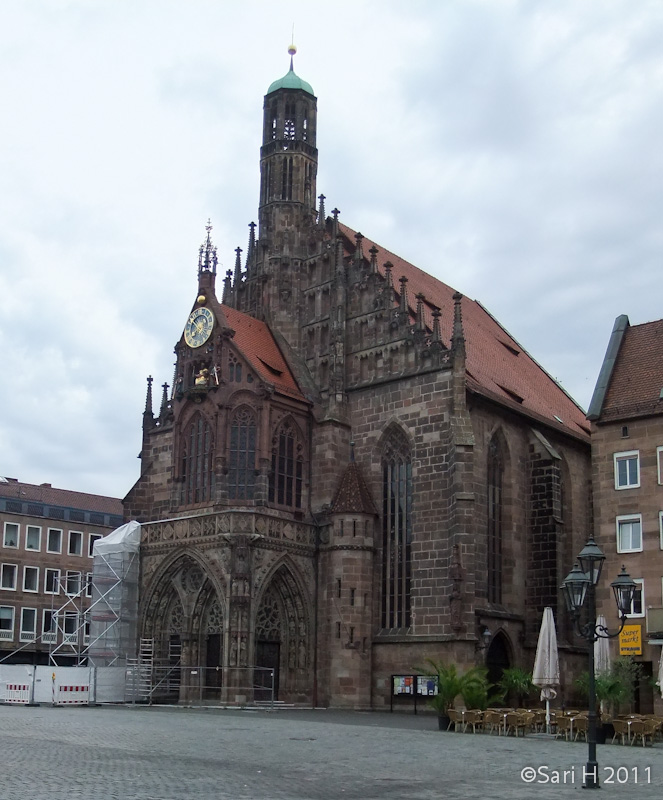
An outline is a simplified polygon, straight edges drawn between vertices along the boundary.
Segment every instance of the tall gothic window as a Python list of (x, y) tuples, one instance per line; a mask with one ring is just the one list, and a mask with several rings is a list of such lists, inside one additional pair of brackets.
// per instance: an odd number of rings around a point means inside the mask
[(381, 623), (383, 628), (402, 628), (410, 626), (411, 544), (412, 470), (409, 444), (403, 432), (396, 429), (388, 438), (382, 458), (383, 486), (382, 540)]
[(292, 157), (284, 157), (282, 160), (282, 187), (281, 200), (292, 200), (293, 186), (293, 161)]
[(303, 445), (300, 440), (292, 421), (286, 420), (278, 429), (272, 440), (272, 467), (269, 486), (269, 501), (278, 505), (302, 508), (302, 498), (304, 455)]
[(197, 413), (184, 432), (184, 445), (182, 455), (182, 503), (186, 505), (206, 502), (211, 499), (214, 479), (213, 470), (213, 438), (211, 428), (201, 413)]
[(246, 408), (240, 408), (233, 414), (230, 430), (228, 489), (230, 499), (253, 499), (254, 493), (255, 468), (256, 426), (255, 418), (252, 412)]
[(502, 502), (504, 467), (502, 452), (496, 437), (492, 438), (488, 450), (487, 479), (487, 495), (488, 499), (487, 520), (487, 597), (490, 602), (500, 603), (502, 599), (502, 569), (503, 507)]
[(285, 106), (284, 135), (284, 139), (294, 140), (296, 136), (296, 107), (294, 103), (286, 103)]

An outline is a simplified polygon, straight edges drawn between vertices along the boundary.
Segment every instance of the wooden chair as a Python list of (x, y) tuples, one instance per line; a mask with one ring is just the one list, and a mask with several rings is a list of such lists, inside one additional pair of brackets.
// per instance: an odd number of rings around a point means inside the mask
[(573, 723), (574, 741), (577, 741), (580, 737), (587, 741), (588, 723), (588, 717), (584, 715), (579, 715), (573, 719)]
[(503, 714), (495, 710), (489, 709), (483, 713), (483, 728), (485, 732), (487, 730), (491, 734), (496, 730), (499, 736), (503, 725)]
[(464, 729), (465, 733), (471, 726), (473, 734), (477, 732), (477, 729), (482, 730), (484, 719), (484, 712), (480, 710), (473, 710), (475, 709), (465, 711), (464, 718)]
[(629, 738), (630, 738), (630, 733), (628, 721), (624, 719), (615, 718), (613, 721), (614, 734), (612, 740), (612, 744), (619, 735), (621, 742), (623, 746)]
[(519, 736), (521, 731), (524, 738), (526, 728), (529, 723), (525, 715), (517, 712), (509, 712), (506, 716), (506, 733), (508, 736), (511, 731), (517, 737)]
[(454, 731), (463, 730), (463, 719), (461, 713), (455, 709), (449, 709), (448, 714), (450, 721), (449, 725), (447, 729), (449, 731), (453, 725)]
[(564, 715), (558, 715), (556, 718), (556, 738), (564, 738), (568, 741), (570, 737), (571, 727), (571, 717)]
[(646, 744), (647, 740), (653, 745), (653, 740), (657, 729), (657, 725), (655, 721), (647, 718), (633, 720), (631, 724), (631, 746), (639, 740), (641, 740), (643, 748)]

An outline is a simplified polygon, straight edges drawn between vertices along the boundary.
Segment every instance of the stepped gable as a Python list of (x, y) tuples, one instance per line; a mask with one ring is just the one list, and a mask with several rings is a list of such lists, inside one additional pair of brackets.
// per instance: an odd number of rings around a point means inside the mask
[[(498, 322), (479, 302), (462, 297), (462, 315), (466, 349), (466, 368), (468, 389), (586, 441), (589, 437), (589, 429), (584, 412), (566, 392)], [(408, 278), (408, 297), (414, 297), (420, 293), (425, 296), (424, 319), (428, 329), (432, 330), (432, 309), (438, 307), (441, 311), (441, 328), (443, 341), (448, 345), (451, 341), (454, 311), (453, 296), (456, 290), (423, 271), (364, 236), (363, 245), (365, 251), (376, 247), (379, 272), (384, 275), (384, 263), (389, 260), (393, 265), (392, 274), (395, 286), (400, 275)], [(355, 231), (339, 222), (339, 228), (345, 240), (344, 245), (345, 255), (351, 257), (356, 250)], [(410, 306), (410, 314), (413, 324), (415, 320), (415, 310)]]
[(627, 325), (615, 363), (600, 416), (601, 422), (622, 417), (644, 416), (663, 413), (663, 400), (661, 396), (663, 389), (663, 319), (633, 326)]
[(222, 309), (229, 326), (234, 332), (233, 341), (263, 381), (273, 385), (276, 391), (301, 400), (305, 400), (291, 371), (267, 324), (229, 306), (221, 305)]
[(0, 497), (8, 499), (17, 499), (23, 501), (41, 503), (45, 505), (72, 508), (118, 516), (123, 516), (123, 508), (121, 499), (55, 488), (49, 484), (39, 485), (25, 483), (12, 479), (5, 479), (6, 483), (0, 479)]
[(378, 515), (376, 507), (357, 463), (352, 460), (347, 466), (342, 476), (332, 504), (332, 513), (358, 513), (372, 515)]

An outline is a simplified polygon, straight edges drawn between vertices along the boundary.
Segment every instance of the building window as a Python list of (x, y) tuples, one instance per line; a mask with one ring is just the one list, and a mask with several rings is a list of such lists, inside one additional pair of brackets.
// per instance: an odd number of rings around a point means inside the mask
[(502, 502), (504, 463), (498, 441), (494, 437), (489, 444), (488, 453), (487, 476), (487, 495), (488, 499), (487, 524), (487, 598), (490, 602), (501, 603), (502, 599), (502, 535), (503, 509)]
[(4, 528), (4, 533), (3, 546), (7, 548), (17, 548), (19, 540), (19, 524), (6, 522)]
[(83, 532), (69, 531), (68, 550), (68, 555), (80, 556), (82, 555), (83, 537)]
[(230, 433), (228, 488), (230, 499), (253, 499), (254, 493), (255, 470), (256, 424), (254, 415), (247, 408), (241, 408), (235, 412), (232, 418)]
[(68, 596), (75, 596), (81, 592), (81, 572), (77, 571), (68, 571), (66, 572), (65, 583), (65, 591)]
[(387, 629), (410, 627), (411, 539), (412, 471), (409, 445), (403, 432), (395, 429), (387, 440), (382, 459), (383, 485), (382, 532), (382, 597), (381, 620), (382, 627)]
[(91, 599), (92, 595), (93, 577), (93, 573), (87, 572), (85, 578), (85, 596)]
[(640, 486), (639, 467), (639, 451), (628, 451), (614, 454), (615, 489), (619, 489), (636, 488)]
[(49, 528), (47, 535), (47, 552), (52, 553), (61, 553), (62, 547), (62, 530), (60, 529)]
[(25, 550), (40, 551), (41, 545), (41, 529), (40, 527), (28, 525), (26, 529), (25, 546)]
[(197, 414), (186, 429), (184, 437), (184, 448), (182, 458), (182, 504), (187, 505), (207, 502), (211, 499), (214, 480), (213, 467), (213, 438), (210, 426), (201, 414)]
[(56, 619), (55, 612), (49, 609), (43, 609), (42, 628), (42, 641), (47, 644), (56, 643)]
[(235, 382), (240, 383), (242, 380), (242, 366), (235, 356), (231, 354), (228, 361), (228, 366), (229, 382)]
[(298, 508), (302, 507), (303, 472), (304, 465), (303, 447), (292, 421), (288, 420), (281, 425), (272, 440), (272, 466), (269, 485), (269, 501), (278, 505)]
[(28, 592), (38, 592), (39, 576), (39, 568), (32, 566), (25, 566), (24, 568), (23, 591)]
[(657, 460), (658, 482), (659, 485), (663, 484), (663, 447), (657, 447)]
[(64, 634), (63, 641), (68, 644), (76, 644), (78, 640), (78, 625), (79, 617), (77, 612), (64, 612), (63, 627)]
[(44, 592), (50, 594), (58, 594), (60, 589), (60, 569), (46, 568), (45, 571), (44, 588)]
[(642, 551), (643, 547), (642, 542), (642, 518), (639, 513), (638, 515), (619, 516), (616, 518), (617, 538), (617, 552), (622, 553), (635, 552)]
[(14, 635), (14, 607), (10, 606), (0, 606), (0, 640), (12, 640)]
[(6, 590), (16, 590), (17, 574), (17, 565), (11, 564), (2, 564), (0, 576), (0, 588)]
[(663, 550), (663, 511), (659, 511), (659, 529), (660, 545), (660, 549)]
[(21, 613), (20, 641), (33, 641), (36, 637), (36, 632), (37, 610), (33, 608), (22, 608)]
[(89, 533), (89, 538), (88, 555), (91, 559), (94, 554), (93, 550), (95, 542), (103, 538), (104, 537), (100, 534)]
[(630, 611), (628, 614), (629, 617), (645, 617), (645, 602), (644, 579), (633, 579), (636, 586)]

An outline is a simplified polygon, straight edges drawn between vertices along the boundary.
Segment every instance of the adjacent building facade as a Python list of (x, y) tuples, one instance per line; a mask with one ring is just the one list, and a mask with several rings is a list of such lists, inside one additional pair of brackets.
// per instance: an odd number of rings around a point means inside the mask
[(32, 485), (10, 478), (0, 478), (0, 532), (2, 536), (0, 570), (0, 659), (10, 663), (48, 664), (52, 655), (63, 665), (77, 663), (87, 641), (83, 613), (90, 606), (93, 543), (122, 523), (123, 503), (118, 499), (53, 488), (50, 484)]
[[(561, 608), (559, 586), (589, 533), (590, 459), (589, 431), (583, 411), (483, 307), (342, 223), (337, 208), (327, 215), (324, 195), (317, 196), (317, 102), (311, 86), (291, 71), (270, 86), (264, 101), (258, 224), (250, 223), (247, 254), (237, 248), (235, 266), (217, 287), (217, 259), (210, 228), (199, 253), (197, 286), (192, 280), (192, 311), (177, 342), (174, 385), (163, 385), (155, 414), (150, 377), (143, 420), (141, 475), (125, 499), (125, 516), (142, 522), (141, 637), (152, 640), (157, 658), (173, 658), (213, 679), (216, 666), (246, 671), (255, 665), (273, 669), (279, 698), (325, 705), (361, 708), (389, 706), (393, 675), (410, 674), (428, 658), (487, 664), (494, 678), (507, 665), (531, 666), (543, 607)], [(565, 670), (577, 655), (562, 615), (557, 622)]]
[[(623, 564), (638, 586), (629, 620), (632, 641), (621, 646), (624, 654), (632, 653), (643, 668), (644, 676), (636, 699), (638, 708), (644, 712), (652, 712), (654, 702), (661, 711), (660, 694), (648, 679), (657, 675), (663, 636), (663, 320), (631, 326), (625, 314), (616, 320), (588, 414), (592, 427), (593, 496), (595, 522), (595, 539), (606, 555), (600, 598), (602, 611), (613, 628), (617, 627), (617, 612), (608, 587)], [(614, 655), (618, 654), (620, 644), (616, 641)]]

